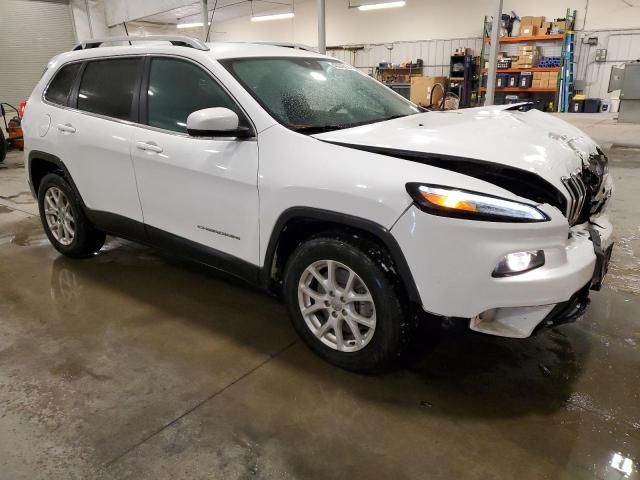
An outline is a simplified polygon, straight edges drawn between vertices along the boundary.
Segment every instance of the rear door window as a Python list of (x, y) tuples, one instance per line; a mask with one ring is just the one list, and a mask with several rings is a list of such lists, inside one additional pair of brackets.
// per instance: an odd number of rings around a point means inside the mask
[(74, 63), (65, 66), (59, 70), (49, 85), (45, 93), (45, 99), (50, 102), (59, 105), (67, 106), (68, 104), (69, 94), (82, 64), (80, 63)]
[(119, 119), (135, 121), (134, 114), (134, 98), (138, 83), (138, 75), (141, 58), (124, 58), (122, 59), (113, 59), (89, 61), (84, 71), (80, 85), (77, 102), (77, 109)]

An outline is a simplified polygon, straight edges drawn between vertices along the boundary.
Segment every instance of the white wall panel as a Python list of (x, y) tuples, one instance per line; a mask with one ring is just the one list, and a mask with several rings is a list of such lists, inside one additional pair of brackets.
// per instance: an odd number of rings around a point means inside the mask
[(10, 0), (0, 0), (0, 99), (16, 106), (22, 100), (26, 100), (52, 57), (64, 51), (70, 50), (75, 43), (73, 26), (69, 7), (66, 1)]
[[(581, 33), (579, 37), (598, 37), (598, 46), (591, 46), (580, 44), (580, 55), (578, 65), (578, 79), (584, 79), (587, 83), (586, 94), (592, 97), (609, 98), (607, 97), (617, 98), (619, 92), (607, 93), (611, 67), (635, 60), (640, 59), (640, 29), (633, 31), (592, 31)], [(608, 50), (606, 62), (595, 63), (595, 50), (599, 48), (604, 48)]]

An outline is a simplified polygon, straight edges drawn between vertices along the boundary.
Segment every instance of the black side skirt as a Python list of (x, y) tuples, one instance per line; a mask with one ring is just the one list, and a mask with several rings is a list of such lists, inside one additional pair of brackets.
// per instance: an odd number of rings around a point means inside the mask
[(207, 246), (172, 234), (165, 231), (119, 215), (105, 212), (86, 209), (86, 213), (89, 219), (97, 228), (110, 234), (166, 251), (177, 257), (196, 262), (225, 272), (241, 279), (254, 286), (259, 286), (260, 271), (259, 267), (237, 257)]

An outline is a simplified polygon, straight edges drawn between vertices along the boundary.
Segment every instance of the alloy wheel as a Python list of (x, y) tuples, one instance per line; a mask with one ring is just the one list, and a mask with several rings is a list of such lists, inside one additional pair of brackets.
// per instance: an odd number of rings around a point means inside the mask
[(298, 295), (299, 307), (306, 324), (311, 331), (322, 343), (335, 350), (343, 352), (355, 352), (364, 348), (372, 339), (376, 326), (376, 310), (373, 298), (367, 286), (357, 273), (347, 266), (334, 260), (319, 260), (308, 266), (302, 274), (298, 283)]
[(68, 199), (62, 190), (53, 186), (46, 191), (44, 199), (44, 213), (48, 228), (56, 241), (65, 246), (70, 245), (73, 241), (75, 237), (76, 222)]

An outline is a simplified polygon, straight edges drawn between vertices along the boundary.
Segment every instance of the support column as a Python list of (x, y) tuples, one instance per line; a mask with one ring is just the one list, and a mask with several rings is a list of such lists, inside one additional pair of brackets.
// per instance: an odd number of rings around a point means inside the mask
[(326, 11), (325, 0), (317, 0), (317, 8), (318, 30), (318, 49), (319, 53), (324, 54), (326, 53)]
[(487, 74), (488, 75), (486, 92), (484, 106), (494, 105), (496, 83), (497, 63), (497, 56), (499, 48), (499, 41), (500, 35), (503, 0), (497, 0), (497, 9), (494, 15), (492, 26), (490, 52), (488, 69)]
[(207, 34), (209, 26), (208, 23), (208, 9), (207, 0), (201, 0), (201, 8), (202, 20), (203, 26), (202, 41), (206, 42), (207, 38)]

